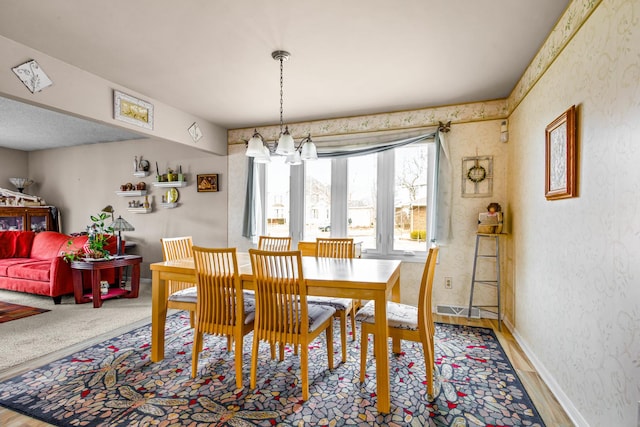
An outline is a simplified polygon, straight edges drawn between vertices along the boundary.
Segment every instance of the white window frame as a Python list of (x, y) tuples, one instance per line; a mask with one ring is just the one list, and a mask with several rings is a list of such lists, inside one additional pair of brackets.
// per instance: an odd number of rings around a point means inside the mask
[[(426, 262), (427, 251), (409, 251), (393, 250), (394, 212), (394, 189), (395, 185), (394, 164), (394, 150), (387, 150), (377, 154), (378, 158), (377, 177), (377, 201), (376, 248), (363, 250), (362, 257), (367, 258), (374, 258), (397, 259), (410, 262)], [(331, 236), (345, 236), (347, 232), (348, 218), (347, 197), (348, 160), (344, 158), (331, 159)], [(292, 247), (296, 246), (298, 242), (304, 240), (304, 187), (304, 161), (302, 165), (290, 167), (290, 199), (289, 230), (293, 243)], [(435, 217), (435, 195), (433, 191), (436, 177), (435, 164), (435, 143), (428, 142), (428, 147), (427, 218), (428, 224), (433, 224)], [(258, 212), (266, 213), (266, 171), (264, 165), (257, 165), (259, 200)], [(259, 218), (259, 234), (266, 229), (266, 218), (263, 213)], [(432, 241), (433, 226), (428, 226), (427, 241)]]

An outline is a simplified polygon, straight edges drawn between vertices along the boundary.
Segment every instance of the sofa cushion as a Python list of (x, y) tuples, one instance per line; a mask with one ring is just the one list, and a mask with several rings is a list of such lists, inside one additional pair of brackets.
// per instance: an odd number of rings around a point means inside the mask
[(0, 258), (29, 258), (35, 234), (33, 231), (0, 231)]
[(50, 231), (45, 231), (43, 232), (37, 233), (33, 240), (33, 243), (31, 251), (31, 258), (43, 260), (44, 259), (50, 259), (59, 256), (62, 252), (67, 250), (67, 243), (70, 239), (70, 237), (61, 233)]
[(32, 260), (31, 262), (18, 264), (18, 265), (9, 266), (7, 270), (7, 277), (31, 280), (49, 282), (51, 264), (51, 260)]
[(0, 260), (0, 276), (9, 276), (7, 271), (9, 267), (22, 264), (28, 263), (34, 261), (29, 258), (5, 258)]

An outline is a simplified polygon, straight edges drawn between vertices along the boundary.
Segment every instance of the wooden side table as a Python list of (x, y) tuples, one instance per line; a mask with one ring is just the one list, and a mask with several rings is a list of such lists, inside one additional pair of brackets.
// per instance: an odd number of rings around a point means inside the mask
[[(92, 301), (94, 308), (100, 308), (103, 300), (119, 297), (128, 298), (137, 298), (139, 292), (140, 270), (140, 265), (142, 261), (142, 257), (137, 255), (122, 255), (107, 260), (87, 261), (72, 261), (71, 266), (73, 276), (74, 294), (76, 304), (85, 303)], [(108, 294), (102, 295), (100, 287), (101, 274), (101, 270), (110, 269), (116, 269), (116, 284), (120, 285), (121, 269), (127, 266), (132, 266), (131, 283), (131, 290), (122, 289), (119, 286), (109, 289)], [(91, 279), (91, 293), (84, 294), (83, 279), (83, 271), (89, 271)]]

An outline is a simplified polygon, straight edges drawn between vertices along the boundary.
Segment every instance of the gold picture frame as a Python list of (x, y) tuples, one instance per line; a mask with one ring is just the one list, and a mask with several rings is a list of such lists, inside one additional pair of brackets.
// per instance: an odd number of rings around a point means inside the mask
[(576, 137), (576, 107), (573, 105), (547, 126), (545, 130), (545, 196), (547, 200), (554, 200), (573, 197), (577, 197), (577, 160)]
[(121, 121), (148, 129), (153, 130), (154, 113), (154, 109), (152, 104), (119, 91), (114, 90), (114, 118)]
[(197, 174), (197, 192), (219, 192), (218, 181), (218, 174)]

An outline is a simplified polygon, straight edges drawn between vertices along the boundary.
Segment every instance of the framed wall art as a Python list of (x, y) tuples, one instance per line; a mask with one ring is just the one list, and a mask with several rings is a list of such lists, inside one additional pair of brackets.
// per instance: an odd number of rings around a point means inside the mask
[(199, 126), (195, 121), (188, 129), (188, 131), (190, 135), (194, 142), (198, 142), (203, 136), (202, 132)]
[(121, 92), (114, 89), (114, 118), (118, 120), (152, 130), (154, 117), (153, 105), (147, 102)]
[(32, 94), (38, 92), (47, 87), (52, 85), (53, 83), (48, 76), (35, 60), (31, 60), (11, 69), (29, 90)]
[(463, 157), (462, 162), (461, 193), (462, 197), (488, 197), (492, 196), (493, 180), (493, 156), (475, 156), (473, 157)]
[(219, 191), (218, 182), (218, 174), (197, 174), (197, 192), (215, 192)]
[(576, 136), (576, 108), (574, 104), (545, 128), (545, 196), (547, 200), (552, 200), (575, 197), (577, 196), (577, 159)]

